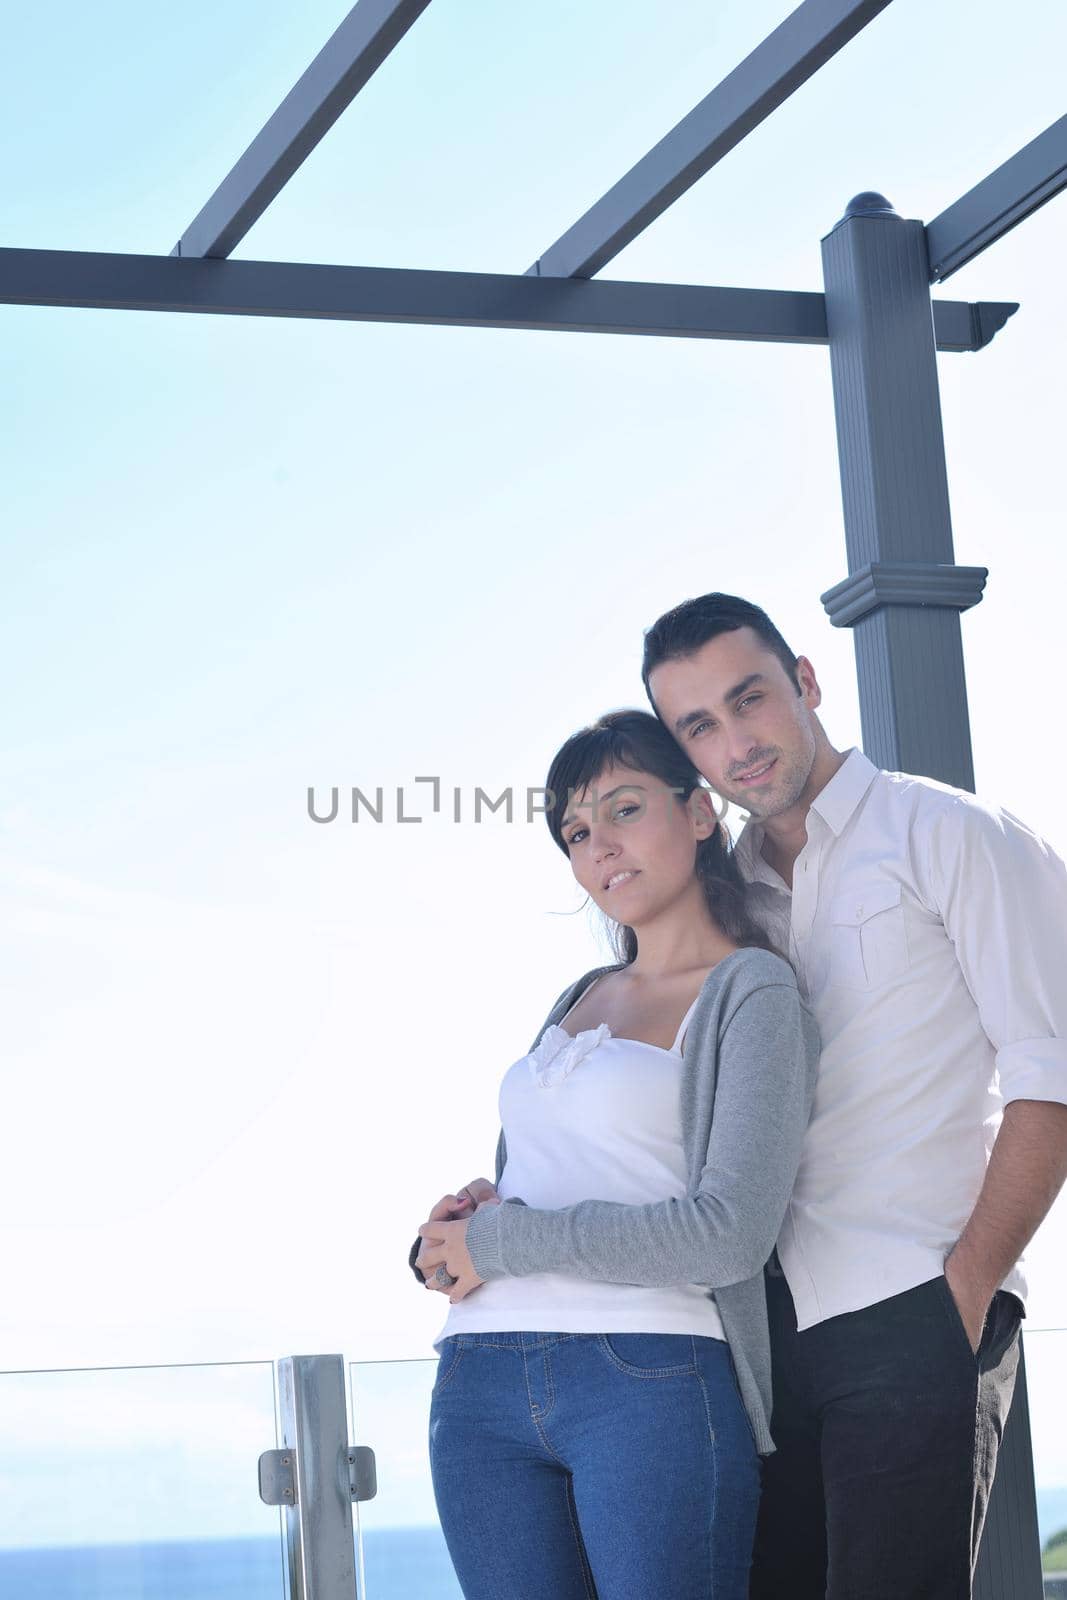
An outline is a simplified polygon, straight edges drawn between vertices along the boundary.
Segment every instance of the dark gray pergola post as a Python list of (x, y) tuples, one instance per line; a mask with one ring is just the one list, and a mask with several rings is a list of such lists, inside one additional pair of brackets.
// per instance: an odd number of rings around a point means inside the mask
[[(974, 783), (959, 613), (981, 600), (987, 569), (955, 565), (940, 407), (926, 238), (922, 222), (902, 220), (880, 194), (862, 194), (856, 198), (822, 245), (827, 315), (849, 574), (821, 597), (833, 624), (854, 629), (864, 747), (873, 762), (889, 770), (911, 771), (972, 791)], [(1042, 1579), (1025, 1375), (1021, 1366), (1011, 1416), (1004, 1437), (983, 1540), (975, 1591), (976, 1600), (1042, 1600)]]
[(966, 789), (974, 788), (959, 612), (980, 600), (987, 571), (954, 565), (925, 236), (922, 222), (902, 221), (880, 195), (860, 195), (823, 244), (826, 307), (840, 459), (849, 577), (821, 597), (834, 625), (854, 628), (865, 748), (881, 767), (926, 775)]

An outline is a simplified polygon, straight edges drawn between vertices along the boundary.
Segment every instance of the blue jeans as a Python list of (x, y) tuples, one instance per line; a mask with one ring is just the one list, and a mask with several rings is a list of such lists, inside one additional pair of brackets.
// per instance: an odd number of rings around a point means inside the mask
[(759, 1468), (753, 1435), (739, 1395), (728, 1345), (714, 1338), (679, 1334), (502, 1332), (453, 1334), (443, 1346), (431, 1403), (429, 1435), (431, 1474), (442, 1528), (465, 1600), (746, 1600), (759, 1490)]

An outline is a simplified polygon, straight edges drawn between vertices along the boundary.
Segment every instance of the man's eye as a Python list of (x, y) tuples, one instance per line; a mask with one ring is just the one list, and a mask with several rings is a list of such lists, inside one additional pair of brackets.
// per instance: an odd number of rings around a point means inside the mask
[(694, 726), (690, 731), (691, 737), (695, 737), (703, 730), (710, 727), (711, 725), (710, 721), (703, 721)]
[(757, 693), (745, 697), (739, 704), (741, 706), (751, 702), (757, 701), (763, 697)]

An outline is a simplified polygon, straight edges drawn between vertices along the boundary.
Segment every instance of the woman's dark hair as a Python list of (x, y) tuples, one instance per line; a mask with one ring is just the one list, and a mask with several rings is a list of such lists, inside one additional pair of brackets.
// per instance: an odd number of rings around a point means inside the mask
[(798, 693), (802, 693), (796, 670), (797, 658), (767, 614), (761, 608), (737, 596), (714, 592), (685, 601), (663, 615), (645, 632), (642, 671), (642, 679), (650, 701), (654, 705), (649, 685), (650, 673), (664, 661), (686, 658), (696, 653), (707, 642), (723, 633), (749, 626), (768, 649), (777, 656)]
[[(546, 821), (554, 841), (569, 859), (569, 850), (562, 834), (562, 823), (575, 796), (590, 785), (610, 766), (622, 766), (656, 776), (675, 791), (679, 804), (685, 805), (696, 788), (705, 787), (701, 775), (657, 717), (636, 708), (611, 712), (571, 736), (553, 758), (546, 781)], [(753, 946), (779, 953), (750, 912), (747, 889), (721, 826), (697, 844), (695, 867), (712, 917), (724, 934), (741, 946)], [(612, 924), (612, 941), (620, 960), (630, 964), (637, 956), (637, 935), (628, 925)]]

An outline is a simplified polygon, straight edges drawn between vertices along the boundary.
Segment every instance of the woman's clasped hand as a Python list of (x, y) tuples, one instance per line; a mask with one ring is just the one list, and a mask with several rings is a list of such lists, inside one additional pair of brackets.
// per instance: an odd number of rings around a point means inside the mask
[[(456, 1194), (446, 1194), (434, 1206), (427, 1221), (420, 1225), (418, 1231), (423, 1240), (423, 1246), (414, 1263), (423, 1276), (426, 1288), (447, 1294), (451, 1303), (456, 1303), (485, 1281), (478, 1276), (466, 1246), (466, 1232), (470, 1216), (483, 1205), (501, 1203), (494, 1185), (488, 1179), (475, 1179)], [(437, 1272), (442, 1265), (452, 1282), (437, 1282)]]

